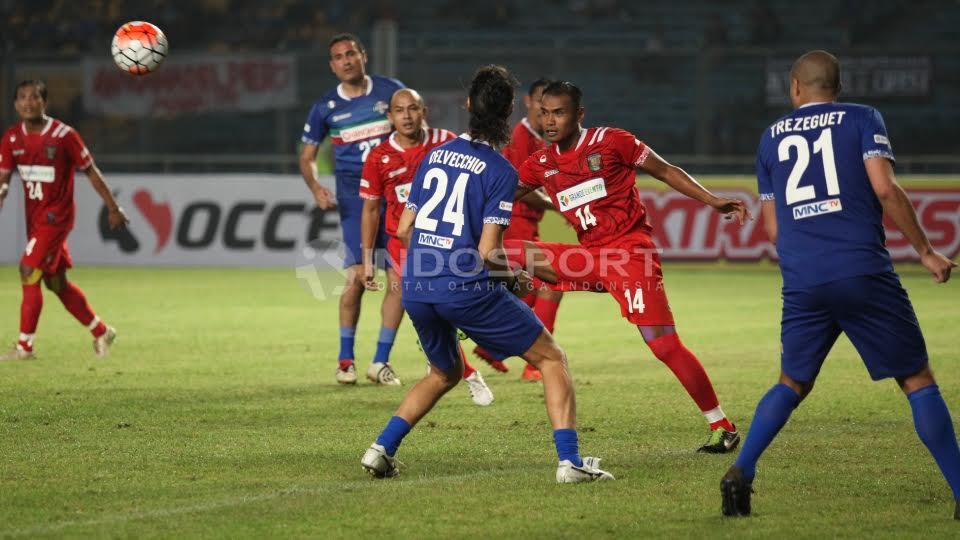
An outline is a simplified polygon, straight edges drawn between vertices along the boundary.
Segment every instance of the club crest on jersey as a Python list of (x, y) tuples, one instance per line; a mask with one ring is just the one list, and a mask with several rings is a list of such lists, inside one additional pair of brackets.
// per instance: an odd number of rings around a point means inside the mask
[(602, 167), (602, 157), (600, 153), (590, 154), (587, 158), (587, 163), (590, 170), (595, 172), (600, 170)]
[(380, 114), (384, 114), (389, 108), (388, 104), (381, 100), (382, 101), (377, 101), (373, 107), (373, 110)]
[(55, 146), (47, 146), (45, 147), (47, 159), (50, 160), (54, 159), (55, 156), (57, 151), (57, 147)]

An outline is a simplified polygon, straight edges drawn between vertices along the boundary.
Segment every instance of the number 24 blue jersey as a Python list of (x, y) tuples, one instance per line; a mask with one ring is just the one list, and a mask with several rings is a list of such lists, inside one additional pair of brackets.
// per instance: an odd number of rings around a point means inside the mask
[(867, 176), (864, 161), (873, 158), (895, 159), (880, 112), (870, 107), (856, 104), (831, 102), (806, 105), (781, 118), (766, 129), (760, 141), (756, 163), (760, 199), (776, 201), (777, 249), (785, 289), (804, 288), (851, 277), (892, 271), (893, 267), (885, 245), (881, 206)]
[(404, 300), (428, 303), (449, 303), (482, 296), (491, 290), (489, 276), (479, 255), (478, 246), (484, 224), (509, 225), (518, 179), (517, 171), (501, 154), (484, 142), (470, 140), (468, 135), (464, 134), (429, 152), (418, 167), (406, 206), (417, 212), (403, 273), (402, 293)]

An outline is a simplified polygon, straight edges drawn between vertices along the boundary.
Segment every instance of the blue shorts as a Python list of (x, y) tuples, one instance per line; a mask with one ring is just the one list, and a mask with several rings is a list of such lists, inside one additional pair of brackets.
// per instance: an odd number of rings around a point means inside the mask
[(893, 377), (905, 377), (921, 371), (928, 363), (924, 339), (912, 305), (896, 274), (889, 272), (843, 279), (804, 289), (783, 289), (783, 313), (781, 329), (781, 364), (783, 372), (798, 382), (811, 382), (815, 380), (828, 353), (841, 332), (845, 333), (860, 355), (872, 379), (877, 380)]
[[(358, 197), (338, 197), (337, 202), (340, 215), (340, 222), (344, 247), (344, 268), (356, 265), (362, 264), (361, 236), (362, 214), (365, 199)], [(380, 226), (375, 247), (380, 254), (385, 252), (388, 237), (385, 231), (385, 212), (382, 208)], [(382, 267), (386, 257), (378, 255), (377, 259)]]
[(503, 288), (498, 287), (480, 297), (463, 301), (437, 304), (403, 300), (403, 304), (418, 334), (421, 345), (430, 363), (439, 369), (447, 371), (455, 365), (459, 357), (457, 329), (461, 330), (482, 348), (504, 357), (521, 355), (530, 349), (543, 330), (543, 325), (530, 308), (514, 295)]

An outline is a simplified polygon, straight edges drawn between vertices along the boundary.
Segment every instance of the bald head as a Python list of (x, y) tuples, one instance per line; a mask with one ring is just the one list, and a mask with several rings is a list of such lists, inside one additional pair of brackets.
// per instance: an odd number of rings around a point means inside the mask
[(422, 97), (416, 90), (409, 88), (403, 88), (394, 92), (391, 98), (391, 103), (390, 101), (391, 108), (402, 96), (417, 103), (420, 107), (424, 107), (424, 102)]
[(793, 65), (790, 74), (791, 80), (796, 80), (803, 90), (809, 93), (833, 98), (839, 94), (841, 86), (840, 77), (840, 66), (836, 57), (826, 51), (816, 50), (802, 55)]

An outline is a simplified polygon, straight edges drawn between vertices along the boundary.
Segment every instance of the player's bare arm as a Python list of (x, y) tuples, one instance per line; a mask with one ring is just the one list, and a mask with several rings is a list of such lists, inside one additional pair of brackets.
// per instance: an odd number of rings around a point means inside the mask
[(5, 199), (8, 194), (9, 190), (9, 184), (12, 177), (12, 170), (8, 170), (4, 171), (0, 171), (0, 208), (2, 210)]
[(522, 298), (532, 292), (532, 277), (523, 269), (514, 270), (510, 268), (506, 254), (503, 247), (503, 234), (506, 227), (498, 224), (486, 223), (483, 228), (478, 246), (478, 251), (492, 278), (503, 282), (518, 296)]
[(374, 258), (375, 244), (379, 226), (381, 214), (381, 203), (380, 199), (365, 199), (364, 202), (361, 223), (361, 238), (363, 269), (363, 276), (364, 286), (369, 290), (377, 290), (379, 287), (375, 280), (375, 271)]
[(123, 210), (119, 205), (97, 166), (92, 164), (84, 170), (94, 189), (102, 199), (108, 210), (108, 222), (111, 229), (116, 229), (130, 222)]
[(416, 212), (408, 207), (403, 210), (397, 230), (397, 236), (401, 241), (404, 247), (408, 248), (411, 240), (414, 221), (416, 216)]
[(952, 270), (957, 264), (933, 249), (919, 222), (914, 209), (906, 193), (896, 180), (892, 165), (886, 158), (877, 157), (865, 160), (864, 164), (872, 187), (883, 208), (884, 213), (890, 217), (921, 257), (921, 262), (931, 273), (937, 283), (944, 283), (949, 280)]
[(541, 188), (530, 191), (518, 199), (536, 209), (553, 211), (557, 210), (552, 201)]
[(303, 143), (299, 161), (299, 168), (306, 185), (313, 195), (316, 203), (319, 208), (326, 210), (336, 207), (332, 193), (320, 184), (317, 178), (317, 173), (316, 160), (318, 152), (318, 145)]
[(642, 171), (670, 186), (674, 190), (683, 194), (688, 197), (708, 205), (716, 209), (719, 213), (737, 218), (740, 224), (751, 218), (749, 211), (741, 200), (719, 197), (713, 194), (682, 169), (665, 161), (651, 149), (649, 155), (638, 168)]
[(776, 204), (774, 200), (765, 200), (761, 202), (761, 212), (764, 228), (771, 243), (776, 245), (777, 237)]

